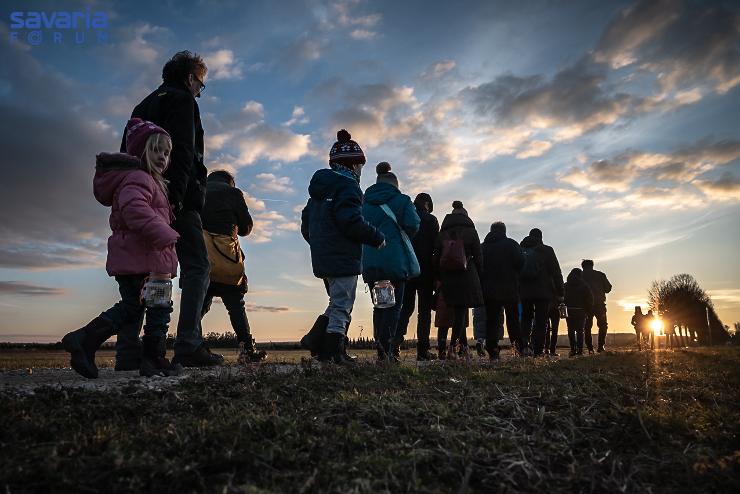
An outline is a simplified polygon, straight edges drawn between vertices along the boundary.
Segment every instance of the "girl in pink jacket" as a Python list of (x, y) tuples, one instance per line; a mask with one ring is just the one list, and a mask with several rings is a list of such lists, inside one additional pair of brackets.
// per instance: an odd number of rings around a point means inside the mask
[(152, 280), (169, 280), (176, 275), (177, 263), (175, 244), (179, 236), (170, 226), (173, 217), (167, 196), (167, 183), (162, 176), (168, 165), (172, 142), (166, 131), (150, 122), (133, 117), (127, 124), (127, 153), (102, 153), (97, 156), (93, 186), (95, 198), (106, 207), (111, 207), (110, 222), (112, 233), (108, 240), (107, 273), (118, 281), (121, 300), (82, 328), (67, 334), (62, 340), (65, 350), (71, 353), (71, 367), (86, 378), (98, 378), (98, 371), (94, 359), (98, 348), (124, 325), (137, 323), (146, 314), (142, 344), (141, 375), (145, 376), (178, 374), (180, 368), (173, 368), (165, 357), (165, 342), (172, 309), (172, 301), (146, 305), (142, 299), (144, 286), (153, 287)]

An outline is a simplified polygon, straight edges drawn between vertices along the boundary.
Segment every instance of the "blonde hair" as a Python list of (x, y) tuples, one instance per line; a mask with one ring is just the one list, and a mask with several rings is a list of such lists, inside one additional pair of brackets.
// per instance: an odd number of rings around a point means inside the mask
[[(145, 169), (155, 180), (166, 196), (168, 195), (168, 181), (163, 177), (162, 172), (150, 157), (150, 153), (152, 155), (163, 149), (172, 150), (172, 141), (168, 135), (161, 133), (151, 134), (146, 143), (143, 155), (143, 164)], [(167, 159), (169, 163), (169, 157)]]

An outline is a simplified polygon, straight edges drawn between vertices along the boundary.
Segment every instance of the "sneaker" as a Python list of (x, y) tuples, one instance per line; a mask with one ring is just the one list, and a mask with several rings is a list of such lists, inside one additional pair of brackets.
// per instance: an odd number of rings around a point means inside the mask
[(573, 357), (577, 355), (577, 351), (575, 349), (571, 349), (569, 353), (569, 357)]
[(598, 347), (597, 352), (597, 353), (601, 353), (606, 352), (605, 346), (602, 345)]
[(484, 357), (486, 356), (486, 352), (484, 348), (484, 342), (480, 340), (477, 340), (475, 346), (476, 352), (479, 357)]
[(205, 344), (202, 344), (197, 350), (190, 354), (176, 354), (173, 358), (172, 365), (180, 365), (183, 367), (209, 367), (222, 365), (224, 360), (223, 355), (212, 353)]

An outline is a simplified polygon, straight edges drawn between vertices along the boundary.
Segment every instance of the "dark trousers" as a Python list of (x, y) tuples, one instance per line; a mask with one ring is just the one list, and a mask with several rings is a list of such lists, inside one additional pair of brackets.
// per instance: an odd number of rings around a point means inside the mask
[(397, 332), (400, 313), (403, 305), (405, 282), (397, 280), (391, 280), (392, 286), (393, 284), (396, 303), (393, 307), (385, 308), (373, 308), (373, 326), (376, 343), (382, 350), (385, 354), (390, 355), (393, 343), (398, 336)]
[(545, 335), (550, 299), (524, 299), (522, 302), (522, 323), (524, 339), (531, 347), (534, 355), (542, 355), (545, 341)]
[(554, 302), (551, 302), (548, 312), (548, 322), (544, 348), (549, 349), (550, 353), (555, 353), (556, 350), (558, 333), (560, 317), (558, 303)]
[(584, 338), (585, 312), (583, 310), (575, 309), (569, 309), (569, 316), (566, 320), (569, 340), (571, 351), (582, 352), (583, 348)]
[[(139, 299), (146, 275), (134, 275), (116, 276), (115, 278), (118, 283), (121, 300), (100, 315), (111, 323), (118, 333), (122, 327), (135, 328), (145, 317), (144, 332), (145, 336), (162, 340), (166, 339), (172, 306), (164, 307), (147, 308)], [(136, 335), (138, 341), (138, 331)], [(140, 354), (136, 357), (140, 358)]]
[(433, 301), (433, 288), (432, 283), (422, 280), (412, 280), (407, 282), (404, 291), (403, 304), (398, 322), (398, 336), (405, 336), (407, 333), (408, 325), (415, 308), (415, 303), (416, 295), (418, 294), (417, 337), (417, 353), (423, 353), (429, 350), (430, 346), (429, 340), (430, 336), (432, 303)]
[(459, 343), (462, 347), (468, 347), (466, 329), (466, 323), (468, 320), (468, 314), (469, 308), (467, 307), (454, 306), (450, 308), (453, 310), (453, 322), (451, 340), (451, 344)]
[(181, 289), (180, 308), (175, 345), (175, 354), (189, 354), (195, 352), (203, 342), (201, 322), (201, 315), (205, 297), (209, 284), (209, 271), (210, 267), (206, 248), (203, 236), (201, 219), (199, 213), (194, 211), (184, 211), (179, 213), (172, 226), (180, 235), (176, 247), (180, 270), (180, 279), (179, 284)]
[(596, 318), (598, 329), (598, 342), (599, 348), (602, 348), (605, 344), (606, 335), (608, 326), (606, 305), (602, 303), (603, 304), (595, 304), (591, 313), (587, 313), (586, 316), (584, 331), (586, 344), (589, 350), (593, 350), (592, 337), (591, 331), (593, 324), (593, 318)]
[(502, 316), (502, 308), (506, 317), (506, 326), (510, 340), (516, 346), (517, 350), (521, 352), (523, 348), (517, 301), (512, 301), (506, 302), (498, 300), (485, 300), (486, 314), (486, 347), (489, 353), (498, 350), (499, 330), (503, 325)]
[(204, 316), (210, 310), (212, 303), (213, 297), (220, 297), (228, 313), (233, 330), (235, 331), (238, 342), (250, 342), (252, 338), (248, 319), (245, 308), (244, 293), (241, 287), (237, 286), (232, 287), (228, 286), (221, 286), (216, 290), (214, 286), (209, 286), (205, 296), (201, 314)]

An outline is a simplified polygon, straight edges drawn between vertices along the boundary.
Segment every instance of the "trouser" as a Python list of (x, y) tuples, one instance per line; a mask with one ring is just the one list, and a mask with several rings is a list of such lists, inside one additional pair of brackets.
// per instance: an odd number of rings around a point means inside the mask
[(524, 299), (522, 302), (522, 325), (524, 329), (523, 336), (524, 343), (528, 342), (532, 349), (534, 355), (542, 355), (545, 341), (545, 335), (550, 299)]
[(450, 308), (453, 310), (453, 322), (451, 340), (451, 344), (459, 343), (463, 347), (467, 347), (466, 323), (469, 309), (468, 307), (454, 306)]
[(213, 297), (220, 297), (229, 315), (230, 321), (238, 342), (251, 342), (251, 332), (247, 314), (245, 308), (244, 293), (241, 287), (236, 286), (232, 287), (220, 287), (217, 292), (210, 285), (205, 297), (201, 313), (201, 318), (210, 310), (212, 303)]
[(179, 283), (181, 290), (180, 307), (175, 344), (175, 354), (189, 354), (195, 352), (203, 342), (201, 320), (201, 315), (205, 297), (209, 284), (209, 271), (210, 267), (205, 242), (203, 236), (201, 218), (197, 211), (181, 211), (171, 226), (181, 235), (176, 244), (176, 248), (180, 269), (180, 279)]
[(328, 333), (335, 333), (345, 335), (349, 326), (356, 294), (357, 280), (357, 275), (352, 276), (331, 278), (325, 278), (324, 282), (327, 293), (329, 296), (329, 303), (324, 314), (329, 320), (326, 331)]
[(431, 315), (433, 299), (433, 287), (432, 283), (424, 280), (412, 280), (407, 282), (404, 291), (403, 302), (398, 322), (398, 328), (397, 332), (399, 339), (403, 337), (407, 334), (408, 325), (415, 308), (415, 300), (418, 292), (417, 338), (417, 354), (427, 352), (431, 346), (429, 342), (431, 325)]
[(168, 307), (145, 307), (140, 298), (141, 291), (147, 274), (139, 275), (124, 275), (114, 277), (118, 283), (121, 300), (100, 315), (110, 322), (115, 329), (117, 334), (121, 327), (133, 327), (145, 318), (144, 331), (145, 336), (165, 341), (172, 310), (172, 304)]
[[(523, 350), (523, 343), (518, 312), (518, 305), (517, 301), (505, 301), (489, 299), (485, 301), (486, 312), (487, 316), (486, 325), (486, 347), (490, 354), (493, 350), (498, 350), (498, 343), (503, 325), (503, 315), (505, 312), (506, 320), (506, 326), (510, 340), (520, 352)], [(489, 315), (495, 315), (493, 318)]]
[(595, 304), (591, 312), (586, 314), (585, 327), (584, 326), (585, 343), (589, 350), (593, 350), (592, 337), (591, 331), (593, 324), (593, 318), (596, 317), (598, 329), (598, 348), (604, 348), (608, 325), (606, 304), (602, 303), (600, 304)]
[(390, 355), (394, 341), (398, 338), (398, 331), (399, 317), (402, 309), (404, 297), (405, 282), (401, 280), (390, 280), (393, 285), (396, 303), (393, 307), (383, 308), (373, 308), (373, 326), (376, 343), (385, 355)]
[(571, 351), (578, 352), (582, 352), (583, 348), (584, 338), (585, 312), (577, 309), (569, 309), (568, 319), (566, 318), (569, 342)]
[(545, 348), (549, 350), (551, 354), (556, 352), (557, 340), (560, 318), (559, 310), (557, 302), (551, 302), (548, 311), (548, 321), (545, 342)]

